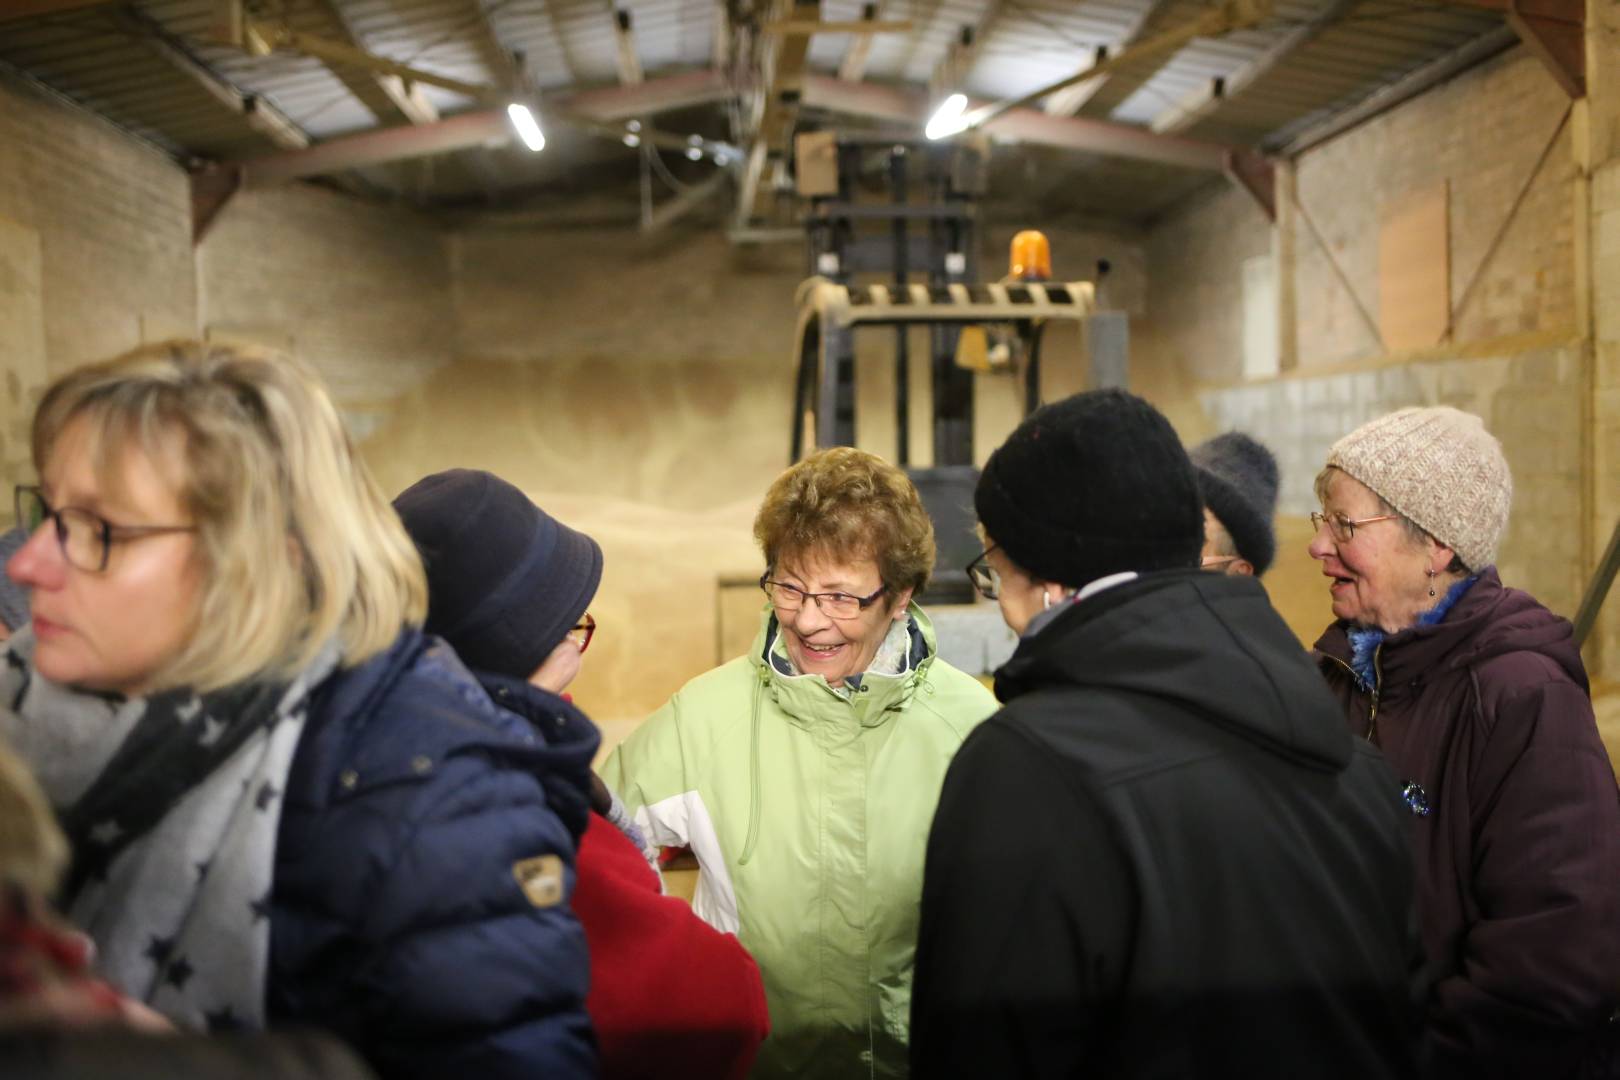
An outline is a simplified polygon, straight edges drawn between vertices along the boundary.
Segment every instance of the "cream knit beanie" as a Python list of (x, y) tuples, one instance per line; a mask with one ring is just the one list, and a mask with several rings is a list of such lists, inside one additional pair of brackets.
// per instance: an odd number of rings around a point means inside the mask
[(1499, 441), (1486, 430), (1480, 418), (1452, 407), (1409, 407), (1368, 422), (1333, 444), (1326, 465), (1342, 469), (1454, 552), (1475, 572), (1495, 563), (1512, 501), (1512, 478)]

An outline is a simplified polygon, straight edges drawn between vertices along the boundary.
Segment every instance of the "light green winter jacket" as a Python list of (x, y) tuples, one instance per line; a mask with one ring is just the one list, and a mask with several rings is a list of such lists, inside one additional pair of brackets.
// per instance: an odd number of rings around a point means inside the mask
[(944, 773), (966, 734), (998, 706), (983, 684), (938, 659), (932, 625), (920, 608), (912, 604), (897, 675), (865, 673), (856, 688), (832, 689), (820, 675), (793, 675), (769, 607), (751, 652), (690, 681), (611, 754), (601, 772), (657, 846), (690, 845), (701, 866), (693, 909), (713, 926), (737, 934), (763, 971), (772, 1029), (755, 1066), (754, 1076), (891, 1077), (906, 1075), (911, 986), (925, 848)]

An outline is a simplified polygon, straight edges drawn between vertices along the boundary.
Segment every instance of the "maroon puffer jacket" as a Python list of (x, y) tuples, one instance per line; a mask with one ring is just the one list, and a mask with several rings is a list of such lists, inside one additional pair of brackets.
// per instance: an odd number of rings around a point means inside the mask
[(1433, 1076), (1549, 1078), (1604, 1075), (1619, 1064), (1620, 1023), (1611, 1022), (1620, 999), (1620, 791), (1596, 729), (1584, 668), (1569, 624), (1520, 590), (1504, 588), (1494, 567), (1486, 569), (1438, 625), (1415, 627), (1387, 637), (1377, 652), (1378, 686), (1363, 691), (1351, 673), (1346, 624), (1332, 625), (1316, 645), (1319, 664), (1358, 735), (1372, 735), (1407, 788), (1413, 817), (1419, 919), (1431, 977), (1426, 1050)]

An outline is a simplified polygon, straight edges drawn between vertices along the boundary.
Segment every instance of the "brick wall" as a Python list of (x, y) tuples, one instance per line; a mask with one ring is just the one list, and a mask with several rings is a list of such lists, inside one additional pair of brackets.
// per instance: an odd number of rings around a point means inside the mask
[(356, 435), (363, 438), (386, 419), (392, 402), (455, 358), (457, 338), (447, 236), (432, 222), (401, 210), (375, 205), (312, 186), (294, 185), (237, 195), (221, 213), (197, 251), (200, 320), (205, 333), (218, 338), (256, 341), (293, 351), (316, 365), (329, 383)]
[(189, 194), (183, 173), (163, 155), (23, 80), (0, 72), (0, 329), (6, 348), (4, 389), (0, 396), (0, 482), (7, 487), (32, 473), (24, 441), (34, 399), (49, 376), (151, 340), (195, 332), (195, 286), (189, 239)]
[[(1450, 284), (1454, 308), (1475, 277), (1502, 223), (1513, 216), (1455, 328), (1455, 341), (1465, 342), (1538, 331), (1573, 330), (1573, 165), (1568, 125), (1553, 139), (1570, 102), (1534, 57), (1519, 47), (1302, 156), (1297, 165), (1299, 201), (1374, 321), (1380, 316), (1377, 277), (1381, 209), (1443, 180), (1449, 183)], [(1299, 353), (1301, 365), (1328, 363), (1379, 353), (1381, 348), (1316, 238), (1302, 221), (1298, 237)], [(1553, 149), (1515, 212), (1512, 204), (1550, 141)]]
[[(1301, 156), (1295, 163), (1300, 204), (1309, 221), (1299, 220), (1295, 238), (1298, 370), (1278, 378), (1242, 383), (1242, 265), (1245, 258), (1271, 251), (1272, 226), (1234, 189), (1211, 190), (1161, 223), (1149, 238), (1147, 329), (1139, 335), (1133, 377), (1166, 408), (1189, 440), (1234, 427), (1251, 432), (1276, 450), (1283, 473), (1279, 529), (1290, 545), (1267, 582), (1279, 607), (1307, 641), (1327, 620), (1320, 579), (1304, 553), (1303, 517), (1315, 506), (1310, 485), (1332, 441), (1367, 419), (1409, 404), (1449, 404), (1476, 413), (1502, 441), (1515, 477), (1516, 498), (1500, 562), (1504, 576), (1565, 615), (1573, 614), (1589, 572), (1582, 562), (1585, 519), (1587, 369), (1576, 316), (1575, 250), (1576, 192), (1571, 124), (1559, 129), (1569, 103), (1535, 59), (1518, 48)], [(1355, 303), (1378, 319), (1378, 235), (1385, 206), (1443, 180), (1448, 183), (1452, 304), (1462, 299), (1504, 221), (1509, 223), (1457, 322), (1453, 342), (1417, 353), (1386, 355)], [(1515, 199), (1544, 151), (1547, 159), (1514, 211)], [(1349, 278), (1354, 298), (1330, 264), (1323, 243)]]

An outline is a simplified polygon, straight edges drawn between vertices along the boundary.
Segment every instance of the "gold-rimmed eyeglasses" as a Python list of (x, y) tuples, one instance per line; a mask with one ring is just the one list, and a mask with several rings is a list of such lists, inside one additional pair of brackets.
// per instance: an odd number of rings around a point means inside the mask
[(1310, 517), (1314, 530), (1319, 531), (1326, 525), (1332, 538), (1338, 543), (1348, 543), (1354, 539), (1355, 529), (1364, 525), (1387, 520), (1399, 520), (1400, 514), (1385, 514), (1356, 519), (1352, 519), (1340, 513), (1311, 512)]

